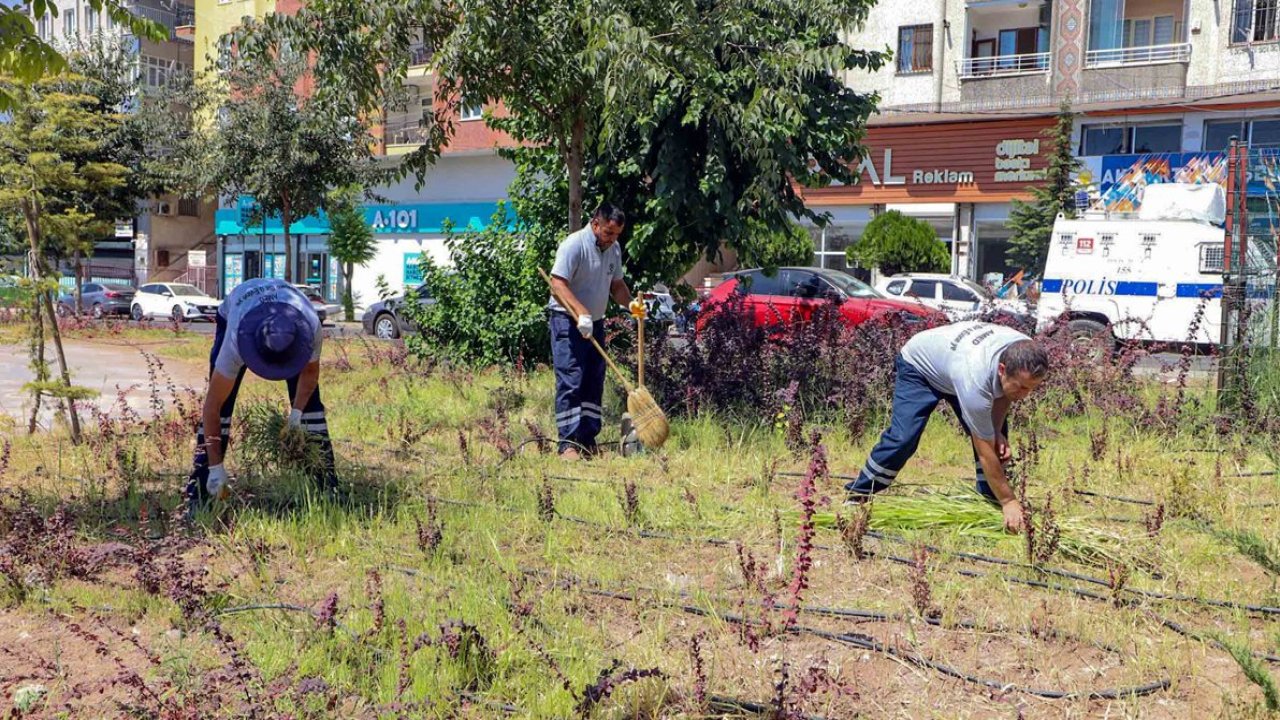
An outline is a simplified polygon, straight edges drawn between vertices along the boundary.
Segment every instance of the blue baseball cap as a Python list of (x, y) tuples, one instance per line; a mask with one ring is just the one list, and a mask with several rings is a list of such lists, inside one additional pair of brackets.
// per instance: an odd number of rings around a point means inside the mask
[(262, 378), (269, 380), (284, 380), (297, 376), (311, 359), (314, 348), (314, 332), (311, 323), (302, 311), (289, 303), (279, 302), (265, 302), (249, 311), (240, 322), (237, 337), (237, 343), (240, 354), (247, 368)]

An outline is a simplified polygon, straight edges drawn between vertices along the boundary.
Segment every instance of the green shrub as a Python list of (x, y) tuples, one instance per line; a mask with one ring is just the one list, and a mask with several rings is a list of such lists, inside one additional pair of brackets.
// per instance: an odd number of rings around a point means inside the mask
[(510, 363), (521, 357), (525, 362), (546, 360), (550, 353), (545, 307), (550, 294), (544, 280), (538, 275), (538, 267), (550, 268), (558, 238), (543, 229), (514, 226), (504, 204), (499, 207), (486, 229), (456, 232), (450, 229), (445, 241), (450, 259), (448, 266), (437, 266), (424, 255), (421, 275), (436, 303), (423, 307), (409, 303), (405, 313), (422, 331), (420, 336), (408, 338), (409, 350), (420, 357), (441, 353), (461, 362), (481, 364)]
[(946, 246), (938, 237), (932, 226), (923, 221), (908, 217), (897, 211), (889, 211), (877, 215), (867, 226), (858, 242), (845, 251), (849, 262), (867, 268), (879, 268), (883, 274), (891, 275), (903, 272), (946, 272), (950, 266), (950, 256)]

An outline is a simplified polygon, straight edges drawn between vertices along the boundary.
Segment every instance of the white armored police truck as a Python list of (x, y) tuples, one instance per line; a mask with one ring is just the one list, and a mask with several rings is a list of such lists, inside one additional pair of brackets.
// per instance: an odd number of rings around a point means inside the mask
[[(1225, 197), (1220, 185), (1163, 184), (1147, 186), (1138, 214), (1121, 214), (1087, 210), (1077, 220), (1059, 216), (1053, 229), (1036, 315), (1038, 328), (1044, 330), (1062, 317), (1073, 336), (1082, 338), (1112, 332), (1116, 339), (1144, 341), (1213, 343), (1219, 340), (1223, 275)], [(1198, 313), (1203, 313), (1193, 338), (1191, 329)]]

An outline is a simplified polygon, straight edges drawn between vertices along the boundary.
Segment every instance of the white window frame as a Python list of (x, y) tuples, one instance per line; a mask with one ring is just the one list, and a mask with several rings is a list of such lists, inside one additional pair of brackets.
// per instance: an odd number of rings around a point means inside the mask
[(145, 87), (152, 88), (162, 88), (168, 86), (178, 76), (189, 72), (189, 68), (184, 63), (148, 55), (140, 54), (137, 61), (139, 83)]
[(483, 103), (479, 104), (471, 104), (464, 98), (459, 106), (459, 115), (460, 121), (467, 122), (475, 121), (483, 119), (483, 113), (484, 107)]
[[(1221, 242), (1215, 243), (1204, 243), (1200, 244), (1199, 260), (1199, 272), (1205, 274), (1222, 273), (1225, 268), (1225, 243)], [(1217, 261), (1216, 268), (1207, 262), (1211, 255), (1216, 253), (1217, 257)]]
[[(1231, 9), (1229, 44), (1237, 46), (1280, 41), (1280, 4), (1275, 0), (1234, 0)], [(1256, 24), (1259, 14), (1258, 5), (1261, 1), (1273, 6), (1271, 10), (1272, 16), (1270, 36), (1262, 39), (1254, 39), (1259, 29)], [(1240, 17), (1242, 4), (1247, 4), (1249, 24), (1244, 33), (1245, 40), (1237, 40), (1236, 36), (1242, 28), (1237, 25), (1237, 21)]]
[(77, 21), (76, 9), (73, 7), (62, 10), (63, 24), (63, 36), (69, 39), (79, 35), (80, 33)]

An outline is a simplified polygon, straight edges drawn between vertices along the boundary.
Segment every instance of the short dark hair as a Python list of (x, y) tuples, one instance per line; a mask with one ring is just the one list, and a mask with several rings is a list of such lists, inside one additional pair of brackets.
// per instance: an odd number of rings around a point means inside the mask
[(615, 223), (619, 225), (625, 225), (627, 220), (625, 211), (608, 202), (603, 202), (593, 213), (592, 219), (607, 222)]
[(1004, 365), (1006, 374), (1018, 374), (1024, 372), (1035, 378), (1043, 377), (1049, 371), (1049, 361), (1047, 353), (1041, 345), (1033, 340), (1028, 339), (1015, 342), (1007, 347), (1000, 356), (1000, 362)]

